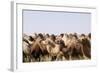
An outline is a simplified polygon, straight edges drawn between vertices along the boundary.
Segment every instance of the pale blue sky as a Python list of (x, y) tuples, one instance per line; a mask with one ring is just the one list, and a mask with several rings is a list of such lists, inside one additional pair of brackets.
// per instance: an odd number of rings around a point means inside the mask
[(38, 32), (46, 33), (50, 33), (57, 34), (67, 32), (69, 33), (70, 32), (84, 33), (88, 33), (91, 32), (91, 14), (89, 13), (82, 13), (66, 12), (54, 12), (50, 11), (52, 12), (48, 11), (37, 11), (27, 10), (23, 10), (23, 32), (27, 34), (30, 34), (35, 32), (40, 33)]

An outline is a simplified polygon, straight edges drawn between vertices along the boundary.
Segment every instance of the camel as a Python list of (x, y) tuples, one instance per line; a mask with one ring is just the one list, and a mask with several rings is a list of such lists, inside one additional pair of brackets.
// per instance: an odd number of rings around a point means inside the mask
[(48, 37), (45, 41), (47, 50), (49, 54), (52, 59), (52, 61), (56, 60), (60, 57), (58, 56), (61, 56), (62, 53), (60, 51), (60, 45), (55, 43), (54, 41), (49, 38)]
[[(41, 59), (42, 58), (47, 56), (48, 54), (48, 50), (47, 52), (46, 45), (41, 41), (44, 41), (40, 38), (37, 38), (34, 44), (31, 45), (31, 53), (32, 57), (33, 57), (38, 61), (40, 61)], [(42, 61), (43, 61), (44, 60), (42, 60)]]
[(23, 40), (23, 44), (22, 42), (23, 46), (22, 44), (23, 48), (22, 50), (23, 52), (23, 62), (33, 62), (48, 61), (52, 61), (67, 60), (78, 60), (87, 59), (91, 59), (91, 33), (87, 34), (89, 35), (81, 34), (79, 37), (79, 34), (75, 33), (71, 34), (73, 33), (68, 34), (66, 33), (61, 33), (60, 35), (56, 35), (52, 34), (51, 35), (47, 34), (41, 34), (43, 33), (36, 34), (36, 33), (33, 35), (29, 35), (29, 36), (25, 34), (24, 33)]
[(29, 46), (29, 43), (25, 41), (23, 41), (22, 49), (23, 53), (23, 62), (28, 61), (29, 63), (30, 59), (30, 50), (31, 50)]
[[(81, 57), (83, 58), (87, 58), (84, 53), (83, 49), (83, 45), (79, 42), (77, 37), (74, 35), (70, 34), (68, 37), (65, 35), (64, 34), (63, 40), (65, 44), (65, 48), (62, 49), (63, 51), (66, 55), (67, 59), (72, 60), (72, 57), (82, 58)], [(66, 37), (68, 38), (65, 38)]]
[(85, 35), (81, 35), (79, 39), (83, 46), (83, 50), (85, 55), (90, 59), (91, 59), (91, 40), (87, 37)]

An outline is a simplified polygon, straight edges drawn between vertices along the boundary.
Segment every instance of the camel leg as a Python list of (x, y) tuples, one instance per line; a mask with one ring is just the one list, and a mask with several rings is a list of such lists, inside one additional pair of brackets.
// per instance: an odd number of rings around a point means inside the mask
[(78, 55), (79, 59), (83, 59), (81, 55)]
[(61, 54), (59, 53), (58, 52), (56, 59), (56, 61), (60, 60), (60, 58)]
[(83, 51), (83, 57), (84, 59), (88, 59), (88, 58), (84, 53)]
[(62, 59), (63, 61), (66, 60), (65, 56), (62, 56)]
[(63, 57), (62, 53), (58, 53), (56, 60), (59, 61), (57, 60), (62, 60), (62, 55)]
[(60, 60), (65, 60), (64, 54), (61, 52), (57, 55), (57, 59)]
[(83, 56), (84, 59), (90, 59), (84, 55)]
[(70, 54), (69, 56), (69, 60), (72, 60), (72, 56)]
[(84, 59), (88, 59), (88, 58), (85, 54), (83, 50), (83, 46), (81, 46), (81, 51)]
[(47, 59), (45, 60), (50, 61), (51, 61), (51, 56), (49, 55), (47, 55)]
[(71, 52), (69, 54), (69, 60), (72, 60), (72, 49)]
[(55, 61), (56, 60), (56, 56), (52, 56), (52, 61)]

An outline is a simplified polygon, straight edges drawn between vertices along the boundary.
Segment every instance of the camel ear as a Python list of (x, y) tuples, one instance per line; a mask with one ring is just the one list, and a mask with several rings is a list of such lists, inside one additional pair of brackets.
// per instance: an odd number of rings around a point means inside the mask
[(34, 38), (31, 36), (29, 36), (29, 40), (32, 41), (34, 41)]
[(23, 38), (23, 41), (27, 43), (28, 45), (29, 43), (29, 41)]
[(89, 32), (88, 37), (91, 38), (91, 33), (90, 34)]

